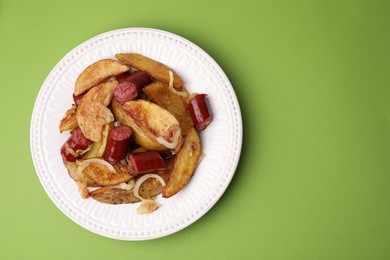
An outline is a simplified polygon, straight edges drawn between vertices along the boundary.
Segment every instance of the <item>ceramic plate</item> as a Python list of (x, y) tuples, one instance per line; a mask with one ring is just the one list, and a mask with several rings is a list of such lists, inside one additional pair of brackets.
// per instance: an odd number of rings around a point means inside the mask
[[(225, 74), (215, 61), (206, 53), (193, 43), (177, 35), (160, 30), (144, 28), (129, 28), (104, 33), (86, 41), (69, 52), (52, 70), (44, 82), (36, 100), (31, 120), (30, 139), (32, 156), (37, 174), (48, 196), (63, 213), (79, 225), (97, 234), (120, 240), (146, 240), (165, 236), (178, 231), (192, 224), (207, 212), (220, 198), (228, 186), (235, 172), (239, 159), (242, 141), (242, 121), (239, 105), (232, 86)], [(179, 193), (168, 199), (158, 196), (157, 201), (162, 204), (161, 208), (149, 215), (138, 215), (135, 210), (140, 204), (114, 205), (103, 204), (91, 199), (81, 199), (75, 183), (69, 176), (62, 162), (59, 150), (68, 137), (70, 133), (59, 133), (59, 123), (65, 112), (71, 106), (74, 84), (79, 74), (90, 64), (100, 59), (114, 58), (115, 53), (136, 52), (166, 64), (180, 76), (189, 92), (207, 93), (214, 119), (207, 129), (200, 133), (203, 149), (206, 156), (201, 162), (189, 184)]]

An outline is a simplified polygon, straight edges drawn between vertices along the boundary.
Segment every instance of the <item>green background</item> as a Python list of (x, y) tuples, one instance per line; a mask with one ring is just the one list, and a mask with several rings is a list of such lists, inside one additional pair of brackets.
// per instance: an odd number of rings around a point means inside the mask
[[(279, 259), (390, 259), (390, 176), (390, 126), (390, 1), (292, 1), (286, 0), (260, 1), (117, 1), (42, 1), (0, 0), (0, 76), (1, 100), (0, 105), (1, 129), (0, 259)], [(43, 82), (51, 70), (64, 55), (80, 43), (100, 33), (125, 27), (149, 27), (166, 30), (183, 36), (201, 47), (217, 61), (228, 76), (236, 92), (242, 111), (244, 130), (243, 148), (239, 165), (230, 186), (216, 205), (201, 219), (178, 233), (156, 240), (132, 242), (114, 240), (97, 235), (77, 225), (60, 212), (44, 192), (32, 163), (29, 144), (30, 120), (35, 99)]]

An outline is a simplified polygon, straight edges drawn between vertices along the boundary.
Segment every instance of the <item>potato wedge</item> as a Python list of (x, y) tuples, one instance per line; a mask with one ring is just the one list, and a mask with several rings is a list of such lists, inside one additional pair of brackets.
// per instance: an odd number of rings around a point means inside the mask
[(78, 124), (76, 116), (76, 112), (77, 106), (73, 105), (70, 109), (66, 111), (65, 115), (63, 117), (60, 122), (59, 128), (60, 132), (61, 133), (65, 131), (72, 130), (78, 127)]
[(107, 167), (101, 164), (97, 163), (91, 163), (81, 172), (85, 175), (89, 177), (96, 182), (96, 184), (103, 186), (110, 186), (115, 185), (126, 182), (133, 178), (128, 167), (120, 163), (117, 163), (113, 165), (115, 172), (111, 172)]
[(126, 125), (132, 128), (136, 142), (140, 145), (147, 149), (151, 150), (162, 151), (167, 150), (167, 148), (161, 144), (156, 141), (155, 138), (151, 138), (148, 136), (154, 136), (150, 133), (146, 133), (149, 132), (147, 129), (142, 129), (138, 127), (133, 118), (123, 109), (122, 105), (118, 103), (115, 99), (113, 99), (111, 105), (112, 110), (116, 118), (122, 125)]
[(70, 162), (63, 160), (64, 164), (68, 171), (69, 176), (75, 181), (77, 182), (81, 182), (86, 184), (86, 186), (90, 187), (94, 187), (99, 186), (95, 181), (94, 179), (87, 175), (82, 172), (77, 172), (77, 170), (78, 166), (76, 162)]
[(168, 84), (170, 80), (169, 71), (172, 71), (174, 79), (173, 81), (173, 85), (175, 89), (182, 89), (183, 85), (182, 81), (169, 67), (164, 64), (144, 56), (140, 54), (134, 53), (123, 53), (121, 54), (116, 54), (115, 57), (126, 64), (139, 70), (148, 72), (152, 77)]
[(76, 162), (69, 162), (65, 160), (63, 160), (64, 164), (68, 171), (69, 176), (76, 182), (80, 196), (85, 199), (89, 197), (89, 192), (87, 188), (88, 187), (93, 187), (98, 186), (96, 182), (91, 178), (83, 173), (77, 171), (78, 166)]
[(138, 127), (142, 129), (147, 129), (146, 134), (150, 132), (153, 136), (148, 136), (150, 139), (155, 140), (160, 137), (171, 143), (175, 141), (174, 139), (178, 138), (177, 146), (181, 144), (181, 130), (179, 123), (175, 117), (167, 110), (151, 102), (143, 100), (134, 100), (126, 102), (123, 106), (123, 108), (133, 120)]
[(101, 142), (102, 138), (102, 133), (104, 125), (108, 124), (114, 121), (114, 116), (111, 112), (107, 107), (110, 103), (113, 96), (114, 90), (118, 83), (117, 81), (112, 81), (103, 83), (89, 90), (85, 95), (81, 101), (78, 107), (76, 112), (76, 116), (78, 124), (86, 138), (87, 138), (95, 142)]
[(104, 153), (106, 147), (108, 134), (111, 129), (113, 128), (113, 124), (108, 124), (103, 127), (102, 136), (102, 141), (100, 142), (93, 142), (90, 150), (82, 156), (82, 159), (86, 159), (102, 157)]
[(190, 180), (194, 173), (201, 153), (201, 146), (200, 139), (197, 132), (194, 128), (190, 128), (187, 133), (182, 146), (175, 158), (172, 165), (169, 170), (170, 174), (167, 184), (163, 189), (162, 196), (166, 198), (170, 197), (174, 195), (184, 188)]
[[(160, 182), (160, 181), (154, 178), (150, 178), (146, 180), (145, 180), (141, 185), (138, 192), (141, 197), (146, 199), (150, 199), (162, 193), (163, 187)], [(164, 181), (167, 182), (169, 177), (169, 173), (166, 171), (158, 171), (154, 173), (160, 176), (161, 176)], [(135, 181), (137, 181), (142, 175), (136, 177)]]
[(139, 199), (134, 196), (133, 190), (125, 190), (120, 188), (112, 187), (102, 187), (91, 192), (90, 195), (92, 198), (100, 202), (108, 204), (122, 204), (135, 203), (140, 201)]
[(145, 87), (143, 90), (152, 101), (168, 111), (175, 116), (175, 117), (179, 122), (180, 126), (182, 130), (182, 134), (185, 134), (188, 130), (190, 128), (194, 126), (191, 116), (187, 108), (187, 98), (184, 97), (170, 91), (168, 85), (162, 82), (155, 82)]
[(74, 94), (75, 96), (79, 95), (83, 93), (89, 89), (101, 83), (107, 79), (111, 77), (115, 77), (129, 70), (128, 66), (117, 61), (112, 59), (104, 59), (96, 62), (87, 67), (79, 76), (76, 81), (75, 85)]

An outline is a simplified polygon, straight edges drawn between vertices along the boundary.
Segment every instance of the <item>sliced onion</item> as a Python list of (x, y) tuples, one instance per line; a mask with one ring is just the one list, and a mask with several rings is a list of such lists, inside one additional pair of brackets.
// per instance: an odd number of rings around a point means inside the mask
[(88, 149), (82, 150), (80, 150), (80, 149), (75, 152), (80, 155), (85, 155), (83, 154), (87, 153), (90, 149), (91, 151), (92, 145), (91, 143), (87, 148)]
[(67, 142), (65, 144), (65, 150), (71, 154), (72, 156), (77, 158), (79, 155), (78, 153), (71, 148)]
[(150, 178), (155, 178), (160, 181), (160, 182), (162, 186), (166, 186), (166, 184), (162, 177), (156, 174), (150, 173), (152, 174), (146, 174), (142, 176), (135, 182), (134, 189), (134, 193), (135, 197), (136, 197), (142, 201), (142, 200), (146, 200), (144, 198), (139, 195), (139, 189), (143, 182)]
[(112, 124), (114, 124), (114, 128), (115, 127), (121, 126), (121, 123), (118, 121), (116, 121)]
[(113, 166), (109, 163), (106, 161), (102, 159), (92, 158), (93, 159), (89, 159), (79, 162), (81, 161), (77, 161), (78, 166), (77, 171), (78, 175), (79, 174), (88, 166), (92, 163), (98, 163), (105, 166), (107, 168), (112, 172), (115, 172), (115, 170)]
[(167, 141), (164, 137), (158, 137), (156, 138), (157, 142), (163, 145), (169, 149), (173, 149), (177, 146), (179, 138), (181, 134), (181, 128), (179, 126), (175, 125), (173, 126), (171, 126), (176, 128), (176, 131), (174, 136), (172, 142)]
[(117, 187), (122, 189), (130, 191), (132, 189), (133, 189), (135, 182), (133, 177), (129, 182), (125, 183), (121, 183), (117, 185)]
[(169, 81), (169, 90), (174, 93), (181, 96), (186, 97), (187, 97), (190, 95), (186, 92), (182, 91), (178, 91), (174, 89), (173, 84), (174, 79), (173, 72), (169, 70), (169, 76), (170, 80)]
[(140, 205), (137, 209), (137, 213), (140, 214), (148, 214), (156, 210), (162, 205), (153, 200), (147, 199), (144, 200), (142, 200)]

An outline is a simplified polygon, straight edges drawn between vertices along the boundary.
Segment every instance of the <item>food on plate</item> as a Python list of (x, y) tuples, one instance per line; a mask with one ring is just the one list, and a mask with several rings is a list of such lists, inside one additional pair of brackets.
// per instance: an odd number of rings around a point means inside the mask
[(135, 100), (133, 101), (129, 101), (124, 104), (123, 108), (128, 115), (132, 118), (134, 122), (142, 131), (145, 129), (144, 133), (152, 140), (155, 140), (159, 143), (165, 146), (166, 148), (173, 149), (180, 145), (181, 137), (181, 129), (178, 121), (170, 112), (151, 102), (144, 100)]
[(149, 150), (151, 151), (137, 152), (133, 152), (128, 154), (127, 160), (134, 171), (135, 175), (153, 172), (161, 170), (165, 170), (166, 166), (164, 161), (160, 154), (156, 151)]
[(133, 100), (137, 97), (138, 93), (142, 91), (142, 88), (151, 83), (152, 79), (148, 73), (143, 71), (141, 71), (129, 76), (124, 79), (119, 83), (114, 92), (114, 96), (117, 102), (122, 103), (124, 103), (128, 101)]
[(148, 214), (156, 210), (160, 207), (161, 207), (161, 204), (158, 203), (154, 200), (148, 199), (144, 199), (146, 200), (142, 200), (141, 203), (140, 207), (137, 208), (137, 213), (140, 214)]
[(113, 112), (116, 118), (120, 124), (129, 126), (133, 130), (134, 138), (137, 144), (147, 149), (152, 150), (162, 151), (168, 149), (164, 145), (160, 143), (154, 138), (152, 138), (152, 133), (147, 129), (142, 129), (137, 125), (135, 121), (117, 101), (113, 99), (111, 106)]
[(185, 134), (189, 128), (193, 127), (194, 124), (188, 109), (187, 108), (187, 100), (188, 98), (171, 91), (168, 84), (161, 82), (156, 82), (151, 84), (144, 88), (144, 91), (149, 98), (155, 103), (163, 108), (167, 110), (173, 115), (175, 116), (179, 123), (181, 128), (182, 134)]
[(140, 201), (141, 200), (136, 197), (135, 197), (134, 193), (132, 190), (128, 190), (116, 187), (101, 187), (91, 192), (90, 195), (92, 198), (100, 202), (108, 204), (120, 204), (135, 203)]
[(102, 133), (102, 141), (100, 142), (93, 142), (91, 148), (83, 155), (83, 159), (87, 159), (94, 158), (102, 157), (106, 149), (108, 135), (110, 130), (114, 127), (113, 124), (107, 124), (106, 126), (105, 124)]
[(77, 128), (73, 131), (72, 131), (71, 135), (63, 145), (61, 148), (61, 154), (63, 159), (67, 161), (73, 162), (77, 160), (76, 159), (89, 150), (90, 146), (91, 148), (92, 141), (85, 137), (85, 136), (80, 128)]
[(148, 214), (163, 206), (155, 200), (161, 193), (161, 198), (169, 198), (181, 191), (190, 181), (199, 163), (202, 151), (201, 142), (198, 132), (205, 129), (210, 123), (213, 117), (205, 94), (189, 93), (181, 80), (167, 65), (136, 53), (122, 53), (114, 56), (119, 60), (109, 59), (99, 60), (87, 67), (76, 80), (73, 96), (73, 104), (60, 121), (59, 128), (60, 132), (70, 131), (70, 135), (60, 149), (62, 159), (70, 177), (76, 182), (80, 196), (86, 199), (90, 197), (99, 203), (114, 204), (141, 203), (137, 209), (137, 214)]
[(82, 72), (77, 79), (75, 85), (74, 93), (74, 97), (84, 93), (91, 88), (103, 82), (111, 77), (117, 76), (129, 70), (129, 67), (113, 59), (104, 59), (98, 61), (94, 63), (89, 66), (84, 70)]
[(78, 106), (74, 105), (68, 110), (67, 110), (65, 114), (62, 119), (61, 119), (59, 128), (61, 133), (68, 130), (72, 130), (79, 126), (78, 125), (78, 124), (76, 116), (76, 111), (77, 107)]
[(114, 90), (118, 83), (117, 81), (109, 81), (96, 86), (89, 90), (82, 99), (79, 106), (77, 107), (76, 116), (78, 124), (85, 136), (92, 141), (97, 142), (101, 142), (102, 138), (102, 133), (104, 125), (108, 124), (114, 121), (114, 116), (109, 108), (107, 107), (111, 102)]
[(103, 156), (106, 161), (112, 162), (116, 162), (122, 159), (124, 159), (128, 151), (128, 147), (130, 146), (132, 131), (130, 127), (125, 125), (123, 125), (114, 128), (110, 130), (107, 138), (105, 150)]
[[(150, 74), (154, 78), (165, 83), (169, 83), (170, 79), (169, 71), (173, 71), (169, 67), (164, 64), (149, 58), (137, 53), (121, 53), (114, 56), (119, 60), (131, 67), (133, 67), (141, 71), (145, 71)], [(174, 88), (179, 89), (183, 89), (183, 84), (181, 80), (177, 74), (173, 74), (173, 84)]]
[(171, 167), (169, 174), (169, 179), (166, 185), (163, 189), (162, 194), (163, 197), (168, 198), (174, 195), (184, 188), (184, 187), (189, 181), (194, 173), (196, 167), (201, 153), (201, 145), (199, 136), (197, 132), (194, 128), (190, 128), (188, 131), (182, 146), (178, 153), (176, 155)]
[(90, 159), (83, 161), (82, 159), (77, 166), (80, 167), (79, 171), (81, 171), (95, 181), (96, 184), (100, 186), (109, 186), (116, 185), (122, 183), (128, 182), (129, 180), (133, 178), (129, 168), (125, 165), (121, 163), (116, 163), (107, 168), (108, 164), (103, 163), (103, 160), (97, 161), (90, 161), (94, 159)]
[(207, 94), (196, 94), (192, 97), (191, 97), (188, 103), (188, 110), (189, 110), (195, 126), (196, 130), (200, 131), (204, 129), (209, 125), (212, 120), (212, 116), (210, 108), (206, 98)]

